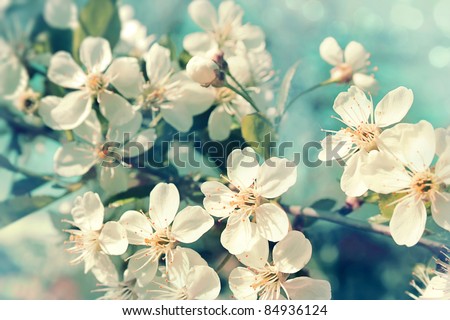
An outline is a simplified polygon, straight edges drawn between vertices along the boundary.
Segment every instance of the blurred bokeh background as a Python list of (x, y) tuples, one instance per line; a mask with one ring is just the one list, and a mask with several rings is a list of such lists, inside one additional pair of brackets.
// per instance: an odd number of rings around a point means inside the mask
[[(299, 59), (300, 63), (293, 85), (294, 94), (328, 78), (330, 66), (321, 59), (318, 52), (319, 43), (327, 36), (334, 36), (343, 48), (351, 40), (361, 42), (371, 54), (372, 65), (379, 67), (376, 76), (380, 84), (380, 93), (373, 97), (375, 104), (389, 91), (401, 85), (414, 90), (414, 105), (404, 121), (416, 122), (422, 119), (428, 120), (436, 127), (448, 127), (450, 120), (450, 0), (344, 0), (246, 0), (237, 2), (245, 9), (244, 21), (261, 26), (266, 34), (267, 48), (272, 55), (278, 78), (282, 78), (286, 70)], [(413, 248), (398, 247), (389, 237), (368, 234), (320, 221), (305, 232), (313, 245), (313, 260), (308, 266), (313, 276), (327, 278), (331, 282), (334, 299), (407, 299), (406, 291), (410, 290), (411, 271), (416, 263), (429, 263), (432, 256), (428, 250), (417, 246)], [(63, 250), (64, 235), (59, 221), (70, 209), (70, 199), (66, 199), (46, 210), (35, 213), (0, 230), (0, 298), (37, 299), (94, 298), (99, 295), (90, 291), (96, 287), (94, 277), (83, 275), (81, 266), (70, 266)], [(320, 128), (337, 129), (340, 124), (331, 119), (333, 101), (338, 93), (347, 89), (342, 85), (332, 85), (317, 90), (299, 99), (281, 123), (281, 140), (294, 142), (294, 148), (288, 153), (300, 152), (307, 141), (320, 141), (323, 136)], [(188, 0), (123, 0), (121, 4), (129, 4), (135, 8), (135, 17), (147, 27), (149, 32), (158, 36), (170, 34), (180, 53), (184, 35), (199, 30), (187, 14)], [(285, 203), (306, 206), (321, 198), (334, 198), (341, 207), (345, 199), (339, 187), (340, 166), (311, 168), (301, 165), (298, 182), (283, 199)], [(11, 149), (11, 143), (28, 144), (22, 139), (34, 139), (34, 137), (15, 139), (16, 132), (4, 121), (0, 120), (0, 152), (22, 164), (31, 166), (38, 172), (51, 172), (51, 158), (58, 145), (35, 138), (32, 149), (19, 155)], [(23, 1), (13, 1), (3, 14), (2, 26), (13, 21), (25, 29), (29, 21), (41, 12), (44, 0)], [(13, 185), (18, 176), (0, 168), (0, 200), (8, 199), (14, 191)], [(377, 213), (377, 206), (366, 206), (351, 214), (351, 218), (364, 219)]]

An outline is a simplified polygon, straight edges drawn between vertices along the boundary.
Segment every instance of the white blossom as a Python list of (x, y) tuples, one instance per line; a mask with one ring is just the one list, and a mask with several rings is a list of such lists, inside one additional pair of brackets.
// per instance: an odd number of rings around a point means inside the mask
[(368, 67), (370, 64), (369, 59), (370, 55), (360, 43), (353, 41), (350, 42), (343, 51), (337, 42), (333, 37), (327, 37), (322, 42), (320, 46), (320, 54), (323, 59), (334, 67), (330, 72), (331, 74), (331, 79), (340, 82), (349, 82), (362, 89), (375, 94), (378, 89), (378, 84), (373, 75), (368, 75)]
[(116, 269), (107, 255), (120, 255), (124, 253), (128, 246), (127, 236), (125, 228), (117, 222), (111, 221), (103, 223), (104, 217), (104, 207), (97, 193), (87, 192), (83, 196), (79, 196), (75, 199), (71, 214), (74, 221), (63, 220), (78, 228), (65, 230), (70, 234), (70, 240), (66, 243), (74, 245), (66, 250), (72, 254), (80, 254), (70, 262), (76, 264), (84, 261), (85, 265), (84, 272), (92, 271), (100, 282), (106, 281), (110, 276), (110, 271)]
[(288, 217), (281, 207), (266, 200), (279, 197), (296, 183), (297, 175), (297, 167), (286, 159), (274, 157), (268, 159), (260, 166), (257, 160), (257, 156), (253, 149), (248, 147), (242, 150), (237, 149), (232, 151), (227, 160), (228, 180), (233, 189), (217, 181), (208, 181), (202, 184), (201, 190), (205, 196), (203, 204), (208, 213), (221, 219), (228, 218), (226, 227), (221, 236), (221, 243), (231, 254), (239, 254), (246, 250), (246, 246), (252, 237), (252, 225), (255, 224), (257, 233), (269, 241), (278, 241), (285, 237), (288, 231), (289, 225)]
[(329, 282), (324, 280), (318, 280), (303, 276), (289, 279), (290, 274), (293, 274), (301, 270), (310, 260), (312, 253), (312, 248), (310, 243), (300, 231), (290, 231), (285, 238), (275, 245), (272, 254), (273, 263), (268, 262), (269, 251), (268, 244), (263, 238), (257, 237), (253, 238), (250, 245), (249, 250), (237, 256), (240, 261), (247, 266), (247, 268), (241, 267), (235, 268), (231, 273), (229, 277), (229, 282), (230, 288), (236, 298), (240, 300), (277, 300), (281, 299), (300, 300), (327, 299), (331, 299), (331, 290)]
[(113, 60), (110, 45), (106, 39), (94, 37), (86, 37), (80, 45), (80, 59), (86, 68), (86, 73), (78, 66), (69, 53), (62, 51), (57, 52), (52, 56), (48, 72), (48, 78), (54, 83), (66, 88), (76, 90), (67, 94), (56, 107), (45, 117), (52, 120), (47, 125), (56, 130), (68, 130), (76, 128), (89, 116), (95, 98), (98, 102), (102, 113), (109, 121), (113, 125), (119, 126), (130, 121), (134, 116), (135, 111), (126, 99), (108, 89), (111, 83), (124, 97), (128, 98), (132, 96), (137, 89), (133, 87), (134, 83), (130, 83), (129, 75), (139, 71), (138, 59), (127, 57), (118, 58)]
[(244, 45), (247, 49), (254, 50), (260, 50), (265, 48), (265, 36), (263, 31), (259, 27), (249, 24), (242, 24), (243, 9), (232, 1), (222, 1), (217, 11), (208, 0), (194, 0), (189, 5), (188, 10), (192, 20), (205, 32), (196, 32), (188, 35), (184, 38), (183, 45), (184, 49), (192, 55), (201, 55), (210, 52), (219, 50), (224, 51), (226, 56), (234, 53), (238, 44)]
[(207, 87), (213, 83), (217, 78), (217, 73), (219, 69), (218, 65), (210, 59), (206, 58), (202, 56), (193, 56), (189, 61), (186, 67), (186, 72), (189, 77), (194, 81), (200, 84), (205, 87)]
[(47, 24), (54, 28), (63, 29), (75, 29), (78, 25), (78, 10), (76, 4), (71, 0), (46, 0), (44, 8), (43, 17)]
[[(130, 244), (146, 246), (146, 248), (139, 250), (130, 258), (129, 265), (131, 272), (139, 272), (141, 276), (137, 277), (148, 283), (153, 279), (157, 271), (159, 263), (160, 257), (165, 258), (166, 267), (170, 270), (173, 265), (174, 251), (177, 247), (179, 243), (192, 243), (196, 241), (213, 226), (214, 222), (212, 218), (200, 206), (188, 206), (179, 212), (180, 196), (176, 186), (172, 184), (160, 183), (150, 192), (150, 198), (149, 217), (140, 212), (131, 210), (125, 212), (122, 216), (119, 222), (127, 229), (128, 239)], [(145, 277), (141, 274), (145, 272)]]
[(367, 191), (367, 186), (362, 179), (360, 169), (363, 163), (366, 161), (368, 152), (378, 149), (377, 139), (383, 129), (402, 120), (409, 110), (413, 101), (413, 94), (411, 90), (404, 87), (400, 87), (391, 91), (379, 102), (374, 111), (372, 100), (368, 99), (362, 90), (352, 85), (347, 92), (343, 92), (338, 95), (334, 102), (333, 109), (341, 117), (336, 119), (343, 123), (346, 127), (337, 131), (325, 130), (334, 134), (322, 140), (322, 150), (319, 154), (319, 159), (323, 161), (327, 161), (335, 159), (342, 159), (346, 161), (346, 165), (341, 180), (341, 188), (347, 195), (355, 197), (360, 196)]
[(369, 189), (379, 193), (386, 194), (395, 193), (402, 197), (389, 205), (395, 206), (389, 226), (394, 241), (400, 245), (413, 246), (419, 241), (424, 231), (427, 217), (426, 203), (431, 203), (431, 211), (434, 221), (441, 227), (450, 231), (450, 193), (446, 192), (445, 186), (450, 184), (450, 148), (446, 149), (438, 159), (434, 168), (430, 167), (435, 155), (436, 146), (434, 129), (431, 124), (425, 121), (421, 121), (416, 124), (398, 124), (380, 134), (378, 138), (378, 147), (380, 151), (373, 151), (369, 153), (367, 162), (361, 168), (362, 176)]

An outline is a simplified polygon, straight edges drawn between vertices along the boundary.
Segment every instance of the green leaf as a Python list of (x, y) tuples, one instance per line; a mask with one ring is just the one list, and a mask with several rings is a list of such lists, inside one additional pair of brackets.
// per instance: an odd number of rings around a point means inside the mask
[(185, 69), (187, 64), (192, 57), (187, 51), (183, 50), (180, 54), (178, 62), (181, 69)]
[(379, 200), (378, 205), (380, 210), (380, 214), (385, 218), (390, 220), (393, 214), (393, 212), (395, 208), (395, 204), (391, 204), (395, 201), (399, 199), (405, 195), (400, 193), (400, 194), (393, 193), (391, 194), (379, 194)]
[(336, 204), (336, 200), (327, 198), (323, 198), (325, 199), (321, 199), (314, 202), (310, 207), (316, 210), (327, 211), (332, 211)]
[(277, 102), (277, 110), (279, 111), (280, 115), (284, 113), (284, 111), (289, 94), (291, 87), (292, 80), (299, 65), (300, 61), (297, 61), (296, 63), (289, 68), (284, 77), (281, 86)]
[(246, 142), (250, 146), (259, 154), (266, 159), (270, 158), (275, 148), (275, 139), (276, 135), (272, 123), (266, 117), (259, 113), (255, 113), (244, 116), (241, 122), (241, 129), (242, 135)]
[(79, 22), (80, 26), (75, 30), (73, 38), (73, 46), (72, 51), (74, 56), (78, 58), (80, 45), (84, 38), (88, 36), (102, 37), (109, 41), (112, 49), (120, 38), (120, 34), (121, 26), (118, 9), (116, 4), (116, 0), (89, 0), (85, 7), (80, 11)]
[(45, 207), (53, 202), (59, 198), (49, 196), (20, 196), (0, 202), (0, 228), (12, 223), (36, 211)]

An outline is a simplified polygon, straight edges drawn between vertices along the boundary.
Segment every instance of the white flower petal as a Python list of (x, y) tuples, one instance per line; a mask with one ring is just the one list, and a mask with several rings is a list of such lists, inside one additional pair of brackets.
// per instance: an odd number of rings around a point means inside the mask
[(130, 168), (120, 165), (116, 167), (108, 167), (100, 165), (101, 166), (97, 166), (99, 177), (99, 182), (102, 189), (109, 195), (115, 195), (122, 192), (128, 190), (129, 184), (128, 185), (130, 174)]
[(201, 186), (201, 190), (205, 197), (203, 201), (203, 204), (208, 213), (216, 217), (222, 218), (227, 216), (236, 208), (236, 204), (234, 203), (235, 197), (235, 193), (223, 184), (219, 182), (215, 181), (206, 181)]
[(77, 16), (78, 12), (76, 4), (71, 0), (47, 0), (44, 7), (43, 16), (47, 24), (54, 28), (63, 29), (68, 29), (72, 28), (76, 26), (78, 17)]
[(213, 31), (217, 24), (217, 14), (216, 10), (210, 2), (209, 0), (197, 0), (191, 2), (188, 7), (189, 14), (192, 19), (198, 26), (206, 31)]
[(164, 79), (171, 72), (172, 68), (170, 57), (170, 53), (169, 49), (165, 48), (160, 45), (156, 43), (153, 44), (148, 53), (145, 57), (147, 75), (152, 83), (157, 83)]
[(220, 292), (221, 287), (219, 278), (216, 272), (211, 268), (207, 266), (193, 266), (190, 270), (187, 276), (187, 280), (186, 284), (187, 292), (188, 299), (201, 300), (213, 300), (217, 298)]
[(188, 206), (178, 213), (175, 218), (173, 222), (172, 229), (172, 234), (175, 239), (183, 243), (192, 243), (196, 241), (214, 225), (214, 220), (204, 209), (199, 206)]
[(183, 47), (186, 51), (192, 55), (200, 55), (213, 50), (213, 49), (217, 48), (217, 45), (211, 37), (207, 33), (201, 32), (197, 32), (186, 35), (183, 41)]
[(208, 124), (208, 130), (209, 136), (211, 140), (219, 141), (223, 141), (229, 138), (231, 130), (230, 130), (232, 123), (232, 117), (228, 114), (223, 106), (218, 106), (212, 111), (209, 117)]
[(103, 139), (101, 130), (101, 126), (99, 121), (94, 110), (91, 110), (89, 115), (84, 122), (77, 127), (73, 130), (74, 134), (93, 145), (99, 144)]
[(54, 169), (57, 174), (61, 176), (67, 177), (80, 176), (88, 172), (91, 167), (97, 162), (98, 157), (95, 149), (89, 145), (76, 142), (68, 142), (58, 149), (55, 154), (53, 159), (54, 163)]
[(111, 48), (109, 42), (105, 39), (98, 37), (91, 37), (89, 36), (83, 40), (80, 46), (80, 58), (81, 62), (85, 65), (89, 72), (97, 73), (98, 72), (103, 72), (108, 66), (111, 62), (112, 58)]
[(119, 278), (117, 270), (110, 257), (102, 252), (100, 252), (95, 255), (95, 264), (90, 270), (94, 275), (99, 282), (100, 283), (106, 285), (115, 285), (119, 282)]
[(89, 191), (82, 195), (77, 197), (74, 201), (73, 207), (71, 211), (74, 221), (78, 227), (82, 230), (98, 230), (102, 227), (103, 223), (104, 215), (104, 207), (102, 203), (98, 194)]
[(62, 99), (62, 98), (55, 96), (47, 96), (42, 99), (41, 98), (40, 105), (38, 111), (38, 113), (41, 118), (45, 124), (46, 125), (51, 128), (55, 130), (61, 130), (58, 121), (58, 119), (54, 119), (51, 114), (52, 110), (56, 108), (60, 103)]
[(111, 83), (124, 97), (129, 98), (136, 98), (141, 92), (143, 82), (143, 78), (140, 69), (139, 63), (136, 58), (128, 57), (121, 57), (114, 60), (113, 61), (107, 70), (105, 74), (107, 78), (111, 79)]
[(361, 167), (360, 171), (362, 178), (369, 189), (378, 193), (386, 194), (398, 191), (409, 187), (411, 183), (411, 177), (400, 162), (386, 152), (372, 151), (369, 154), (367, 159)]
[(449, 231), (450, 231), (450, 193), (442, 192), (442, 195), (437, 195), (435, 200), (432, 203), (432, 215), (435, 222), (441, 227)]
[(207, 110), (212, 106), (215, 99), (215, 89), (210, 87), (208, 88), (203, 87), (192, 81), (183, 73), (179, 72), (170, 79), (170, 81), (179, 81), (178, 88), (180, 88), (177, 93), (177, 98), (171, 101), (176, 109), (181, 103), (187, 110), (190, 114), (195, 115), (201, 114)]
[(256, 229), (256, 225), (252, 222), (252, 236), (250, 242), (247, 246), (246, 251), (240, 254), (236, 255), (236, 258), (242, 263), (247, 266), (254, 268), (263, 268), (267, 263), (268, 258), (269, 254), (269, 245), (267, 240), (260, 236)]
[(437, 162), (436, 161), (435, 172), (436, 176), (444, 182), (447, 186), (450, 185), (450, 145), (449, 145), (444, 152), (441, 153)]
[(445, 129), (443, 128), (437, 128), (436, 130), (435, 128), (436, 140), (436, 154), (439, 156), (444, 152), (447, 147), (450, 147), (450, 128)]
[(337, 42), (333, 37), (327, 37), (321, 42), (319, 49), (321, 58), (330, 64), (334, 66), (341, 64), (343, 61), (343, 52), (341, 48)]
[(352, 79), (352, 83), (359, 88), (363, 90), (371, 95), (374, 95), (378, 93), (379, 89), (379, 85), (377, 81), (374, 76), (375, 75), (370, 75), (358, 72), (356, 72), (355, 74), (354, 72)]
[(249, 147), (242, 149), (236, 149), (232, 151), (229, 155), (227, 159), (227, 174), (232, 184), (240, 189), (244, 189), (250, 187), (254, 182), (257, 177), (260, 166), (259, 165), (257, 156), (254, 150)]
[(228, 25), (230, 25), (237, 26), (242, 24), (242, 18), (244, 13), (242, 8), (237, 4), (233, 1), (222, 1), (219, 6), (218, 11), (219, 25), (223, 26)]
[(366, 191), (367, 193), (368, 188), (362, 177), (361, 168), (367, 160), (368, 155), (366, 151), (362, 150), (355, 153), (346, 163), (342, 177), (340, 183), (341, 189), (345, 192), (347, 196), (353, 197), (357, 197), (362, 196)]
[(353, 141), (351, 135), (344, 129), (337, 131), (337, 133), (333, 135), (327, 135), (321, 142), (322, 149), (317, 157), (322, 161), (328, 161), (341, 159), (347, 155), (348, 155), (350, 151), (353, 147)]
[(221, 235), (221, 243), (230, 253), (235, 255), (244, 252), (246, 249), (246, 245), (242, 245), (250, 242), (252, 231), (251, 223), (248, 217), (245, 213), (237, 212), (230, 215), (228, 219), (227, 224), (224, 230)]
[(365, 94), (362, 90), (355, 86), (351, 86), (347, 92), (341, 92), (336, 98), (334, 102), (333, 108), (339, 115), (344, 122), (348, 125), (357, 127), (363, 123), (367, 123), (368, 119), (372, 112), (373, 108), (372, 101), (368, 100)]
[(192, 115), (185, 106), (179, 104), (175, 106), (176, 105), (165, 105), (161, 106), (161, 113), (165, 121), (177, 130), (181, 132), (187, 132), (191, 128), (193, 123), (193, 119)]
[(107, 134), (107, 139), (124, 144), (131, 139), (137, 134), (141, 127), (143, 118), (141, 112), (134, 112), (132, 119), (127, 122), (123, 124), (119, 125), (111, 125)]
[(293, 279), (286, 281), (283, 285), (287, 292), (291, 300), (327, 300), (331, 299), (331, 287), (329, 282), (324, 280), (320, 280), (312, 279), (308, 277), (298, 277)]
[(170, 183), (158, 183), (155, 187), (150, 193), (150, 201), (149, 214), (152, 224), (158, 228), (164, 228), (171, 224), (178, 210), (180, 201), (180, 196), (177, 188), (174, 184)]
[(133, 108), (128, 102), (127, 100), (117, 94), (108, 92), (102, 92), (98, 98), (101, 112), (109, 121), (111, 126), (119, 126), (125, 124), (133, 119), (135, 114), (135, 110)]
[(103, 227), (100, 234), (99, 238), (99, 242), (100, 246), (105, 253), (109, 255), (120, 255), (126, 252), (128, 246), (127, 233), (126, 229), (119, 222), (113, 221), (108, 221)]
[(413, 102), (414, 97), (412, 90), (408, 89), (404, 87), (399, 87), (386, 94), (383, 98), (377, 105), (375, 109), (375, 122), (377, 126), (382, 128), (396, 123), (401, 121), (405, 117), (409, 110)]
[(279, 241), (285, 237), (288, 232), (289, 226), (289, 220), (286, 213), (278, 206), (272, 203), (265, 203), (265, 204), (258, 206), (255, 211), (256, 219), (257, 230), (260, 235), (267, 240), (275, 242)]
[(47, 74), (49, 79), (56, 84), (66, 88), (78, 89), (84, 86), (86, 81), (86, 76), (81, 68), (73, 59), (71, 55), (67, 52), (59, 51), (52, 56), (50, 60), (48, 72)]
[(405, 199), (397, 204), (395, 208), (389, 225), (392, 236), (395, 242), (399, 245), (404, 245), (408, 247), (414, 246), (420, 239), (425, 229), (427, 215), (425, 206), (422, 201), (417, 202), (412, 196), (411, 198)]
[(276, 198), (284, 193), (292, 186), (296, 183), (297, 177), (297, 166), (296, 164), (285, 159), (275, 157), (271, 157), (264, 162), (259, 169), (256, 184), (256, 191), (262, 196), (266, 198)]
[[(149, 249), (142, 249), (137, 251), (135, 255), (131, 257), (128, 263), (128, 270), (136, 277), (138, 286), (140, 287), (144, 287), (153, 281), (158, 269), (158, 261), (149, 261), (144, 252)], [(135, 256), (139, 257), (143, 256), (141, 258), (137, 258)]]
[(190, 265), (188, 257), (183, 250), (178, 250), (178, 246), (173, 252), (173, 254), (169, 260), (166, 256), (166, 270), (168, 279), (172, 285), (179, 289), (180, 289), (186, 286), (187, 278), (189, 271), (191, 267)]
[(367, 67), (370, 55), (359, 42), (351, 41), (346, 47), (344, 53), (344, 61), (350, 65), (354, 71), (358, 71)]
[[(3, 99), (13, 99), (17, 98), (19, 94), (25, 90), (28, 85), (29, 79), (28, 73), (26, 69), (15, 56), (12, 56), (7, 59), (0, 62), (0, 74), (8, 76), (0, 76), (0, 97)], [(4, 50), (9, 51), (5, 47)]]
[(382, 132), (380, 135), (377, 143), (380, 150), (390, 153), (405, 165), (418, 172), (425, 171), (430, 165), (435, 155), (435, 150), (436, 146), (435, 139), (435, 133), (432, 125), (428, 122), (423, 120), (415, 124), (408, 124), (402, 123), (398, 124), (393, 127)]
[(140, 212), (132, 210), (128, 210), (122, 215), (119, 221), (124, 227), (126, 229), (127, 233), (128, 242), (133, 245), (146, 245), (145, 240), (149, 238), (153, 234), (153, 230), (151, 224), (149, 220), (145, 215)]
[(295, 273), (302, 269), (309, 261), (312, 255), (312, 247), (309, 240), (305, 238), (304, 234), (298, 231), (290, 231), (285, 238), (275, 245), (273, 249), (273, 261), (278, 270), (285, 273)]
[(250, 50), (263, 50), (265, 47), (265, 35), (263, 31), (260, 27), (248, 24), (245, 24), (236, 30), (236, 34), (238, 39), (243, 42), (246, 48)]
[(50, 122), (57, 123), (59, 130), (71, 130), (77, 127), (86, 120), (90, 113), (92, 109), (92, 100), (87, 92), (83, 91), (75, 91), (69, 93), (62, 99), (57, 107), (52, 109), (48, 115), (51, 120)]
[(157, 137), (155, 129), (151, 128), (140, 132), (129, 141), (125, 144), (124, 149), (125, 154), (129, 157), (135, 157), (145, 152), (150, 149), (153, 145)]
[(255, 274), (250, 270), (246, 268), (239, 267), (232, 270), (229, 277), (229, 282), (230, 290), (232, 291), (235, 298), (241, 300), (257, 300), (257, 295), (258, 291), (255, 290), (252, 286), (255, 281)]

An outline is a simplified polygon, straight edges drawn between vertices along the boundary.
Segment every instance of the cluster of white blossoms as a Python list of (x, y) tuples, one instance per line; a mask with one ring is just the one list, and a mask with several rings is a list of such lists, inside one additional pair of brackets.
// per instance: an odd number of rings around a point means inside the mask
[[(67, 252), (76, 255), (70, 262), (84, 265), (85, 273), (92, 272), (98, 281), (101, 299), (212, 299), (230, 297), (237, 299), (332, 299), (329, 281), (311, 278), (305, 267), (313, 256), (312, 244), (305, 236), (311, 230), (295, 225), (292, 209), (281, 204), (282, 197), (297, 183), (298, 165), (255, 145), (248, 135), (257, 140), (269, 131), (276, 135), (281, 118), (293, 101), (305, 93), (330, 83), (349, 84), (349, 88), (336, 97), (333, 107), (341, 126), (340, 130), (327, 130), (318, 159), (324, 161), (336, 160), (345, 164), (339, 185), (346, 195), (362, 203), (368, 198), (387, 199), (393, 212), (386, 230), (398, 245), (413, 246), (421, 240), (428, 221), (450, 232), (450, 127), (434, 129), (429, 122), (401, 123), (412, 106), (414, 98), (412, 90), (401, 86), (389, 92), (374, 106), (371, 96), (378, 91), (378, 83), (371, 72), (368, 53), (361, 43), (352, 41), (343, 50), (334, 38), (328, 37), (321, 43), (318, 54), (331, 65), (330, 78), (301, 93), (287, 103), (297, 63), (287, 72), (279, 91), (274, 90), (276, 79), (271, 56), (266, 49), (265, 34), (260, 27), (245, 22), (243, 9), (232, 0), (221, 1), (217, 9), (209, 0), (193, 0), (188, 6), (189, 16), (201, 30), (185, 36), (179, 57), (168, 39), (158, 41), (135, 16), (131, 6), (116, 7), (115, 1), (110, 1), (112, 26), (99, 36), (93, 36), (87, 22), (82, 20), (99, 2), (90, 1), (81, 11), (74, 0), (47, 0), (42, 11), (46, 29), (39, 37), (49, 49), (43, 54), (33, 51), (40, 47), (25, 43), (21, 47), (0, 38), (0, 73), (8, 76), (0, 77), (0, 103), (6, 104), (13, 122), (56, 140), (59, 144), (53, 156), (54, 175), (31, 177), (48, 181), (69, 194), (83, 190), (74, 200), (68, 229)], [(197, 141), (190, 141), (191, 133), (198, 134), (202, 144), (226, 140), (236, 135), (244, 144), (225, 153), (226, 165), (218, 165), (214, 174), (198, 173), (184, 176), (173, 168), (166, 142), (184, 142), (195, 150)], [(430, 278), (425, 268), (417, 273), (426, 287), (414, 285), (422, 298), (450, 298), (448, 259), (439, 263), (439, 270)], [(51, 34), (56, 30), (58, 34), (73, 34), (74, 45), (52, 47)], [(164, 166), (158, 167), (146, 158), (151, 154), (163, 158)], [(244, 126), (253, 116), (262, 122)]]

